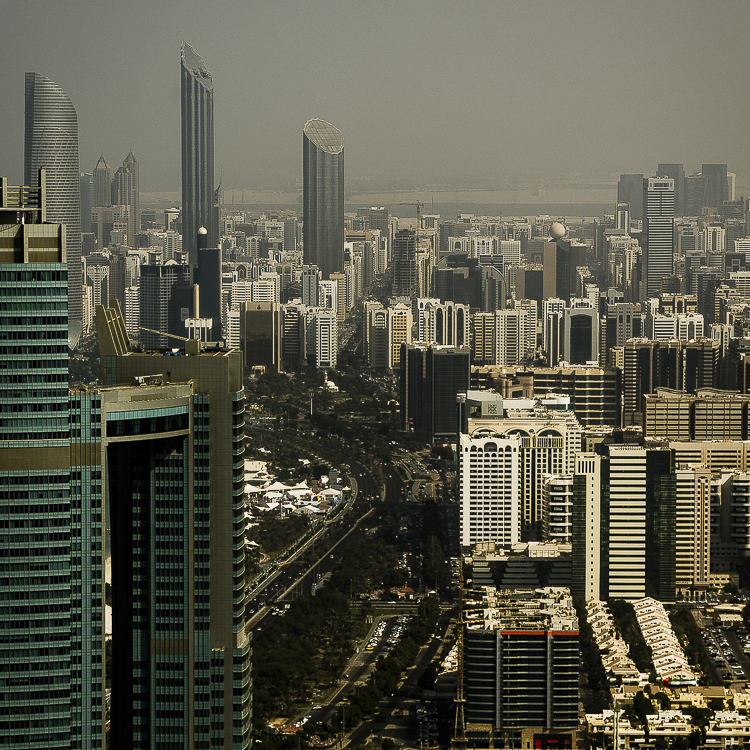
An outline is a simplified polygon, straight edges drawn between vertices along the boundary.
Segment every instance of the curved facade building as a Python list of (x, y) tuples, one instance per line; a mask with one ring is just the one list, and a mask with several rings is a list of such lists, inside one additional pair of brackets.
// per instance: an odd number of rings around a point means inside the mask
[(211, 75), (207, 70), (203, 60), (188, 43), (183, 42), (181, 49), (181, 137), (182, 159), (182, 226), (183, 248), (188, 252), (191, 263), (197, 263), (197, 237), (199, 228), (204, 227), (209, 230), (208, 247), (215, 247), (219, 237), (213, 236), (214, 178), (214, 136), (213, 85)]
[(344, 146), (342, 133), (331, 124), (319, 119), (309, 119), (303, 129), (303, 240), (304, 264), (317, 265), (326, 280), (333, 273), (343, 271), (344, 221)]
[(48, 222), (65, 224), (66, 229), (66, 254), (68, 269), (68, 320), (82, 321), (83, 317), (82, 298), (80, 182), (77, 114), (68, 96), (55, 82), (37, 73), (30, 72), (25, 74), (25, 129), (24, 152), (24, 184), (36, 187), (40, 166), (46, 169), (46, 218)]

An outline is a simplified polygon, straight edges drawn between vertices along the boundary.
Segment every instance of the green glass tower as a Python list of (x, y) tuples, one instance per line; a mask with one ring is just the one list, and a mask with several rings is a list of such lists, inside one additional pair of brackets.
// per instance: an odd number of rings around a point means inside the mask
[(72, 523), (67, 344), (68, 330), (68, 298), (65, 226), (46, 222), (46, 173), (40, 169), (38, 187), (11, 187), (0, 177), (0, 733), (4, 747), (31, 748), (76, 748), (82, 703), (72, 675), (78, 669), (77, 624), (73, 619), (75, 592), (73, 556), (81, 549), (72, 534)]

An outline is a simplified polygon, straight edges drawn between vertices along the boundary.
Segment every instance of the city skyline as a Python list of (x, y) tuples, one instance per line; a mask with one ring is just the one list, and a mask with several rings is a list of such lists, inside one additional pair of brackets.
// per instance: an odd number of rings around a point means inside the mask
[[(185, 37), (208, 59), (216, 87), (216, 177), (229, 190), (290, 186), (301, 181), (298, 130), (312, 116), (334, 122), (347, 135), (347, 172), (351, 180), (407, 181), (458, 187), (469, 181), (539, 188), (559, 181), (614, 184), (620, 172), (655, 173), (657, 163), (683, 163), (687, 173), (705, 163), (726, 163), (738, 176), (738, 190), (743, 190), (750, 167), (740, 142), (748, 105), (726, 102), (717, 81), (746, 64), (748, 53), (742, 37), (749, 8), (738, 2), (692, 3), (630, 4), (626, 9), (572, 2), (563, 4), (447, 3), (436, 13), (425, 3), (352, 7), (338, 2), (252, 7), (229, 4), (216, 11), (187, 3), (178, 18), (167, 8), (111, 8), (84, 15), (87, 5), (63, 10), (51, 2), (35, 2), (29, 12), (10, 10), (2, 37), (8, 62), (2, 84), (6, 141), (0, 172), (19, 182), (23, 116), (20, 76), (31, 69), (49, 77), (65, 89), (79, 112), (82, 171), (90, 171), (101, 153), (109, 156), (132, 149), (141, 163), (142, 192), (180, 191), (179, 94), (174, 89), (174, 49)], [(128, 37), (106, 32), (123, 27), (138, 27), (140, 51), (134, 56)], [(58, 43), (53, 47), (35, 42), (54, 26)], [(714, 49), (712, 56), (689, 54), (696, 47)], [(254, 31), (254, 45), (244, 44), (249, 23)], [(460, 57), (449, 50), (475, 49)], [(479, 116), (471, 110), (481, 101)]]

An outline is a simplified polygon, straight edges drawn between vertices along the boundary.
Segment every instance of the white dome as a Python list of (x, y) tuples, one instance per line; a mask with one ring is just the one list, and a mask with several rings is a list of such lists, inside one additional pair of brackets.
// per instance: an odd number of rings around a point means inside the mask
[(549, 234), (551, 238), (556, 239), (560, 239), (565, 235), (566, 231), (566, 227), (562, 223), (558, 222), (551, 223), (549, 230)]

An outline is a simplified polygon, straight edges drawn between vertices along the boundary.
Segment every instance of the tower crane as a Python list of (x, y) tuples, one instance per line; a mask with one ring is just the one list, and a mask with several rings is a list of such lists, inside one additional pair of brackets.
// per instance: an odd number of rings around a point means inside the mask
[(416, 207), (417, 231), (422, 228), (421, 223), (421, 209), (425, 207), (425, 203), (418, 201), (416, 202), (401, 202), (397, 205), (411, 205)]

